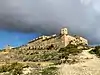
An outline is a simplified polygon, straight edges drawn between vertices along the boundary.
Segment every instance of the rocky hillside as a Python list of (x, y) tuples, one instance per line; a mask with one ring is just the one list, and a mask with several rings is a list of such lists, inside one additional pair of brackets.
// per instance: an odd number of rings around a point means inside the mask
[[(63, 63), (64, 65), (64, 63), (67, 64), (65, 63), (74, 64), (78, 62), (79, 62), (79, 58), (78, 60), (77, 57), (81, 52), (82, 54), (83, 49), (87, 47), (85, 46), (75, 45), (69, 44), (67, 47), (61, 48), (57, 50), (18, 50), (20, 49), (16, 50), (18, 49), (14, 50), (10, 50), (9, 52), (2, 52), (0, 53), (1, 59), (0, 57), (1, 70), (0, 68), (1, 72), (0, 70), (1, 74), (3, 72), (10, 72), (10, 70), (12, 74), (13, 69), (16, 69), (16, 66), (20, 67), (19, 65), (17, 64), (13, 65), (15, 66), (9, 65), (13, 62), (17, 62), (23, 64), (25, 64), (25, 66), (28, 62), (28, 69), (29, 67), (33, 69), (35, 68), (35, 72), (37, 68), (33, 66), (35, 62), (37, 65), (37, 67), (42, 66), (42, 69), (40, 68), (38, 68), (38, 72), (39, 71), (43, 70), (43, 74), (41, 75), (49, 75), (52, 74), (53, 75), (51, 71), (53, 71), (52, 67), (53, 66), (56, 67), (60, 68), (57, 66), (60, 65)], [(43, 66), (44, 65), (40, 62), (49, 63), (51, 63), (45, 66)], [(24, 70), (22, 69), (24, 67), (22, 67), (21, 66), (21, 70)], [(7, 68), (10, 66), (11, 69)], [(51, 66), (52, 68), (51, 68), (47, 68)], [(46, 70), (45, 68), (46, 66)], [(2, 66), (3, 65), (5, 66)], [(50, 71), (50, 74), (49, 73)]]
[[(95, 55), (98, 52), (99, 48), (96, 52), (95, 49), (90, 48), (89, 50), (88, 47), (89, 46), (85, 46), (79, 45), (78, 46), (69, 44), (67, 47), (59, 49), (60, 50), (12, 50), (7, 53), (8, 52), (1, 52), (0, 55), (1, 58), (0, 59), (1, 62), (0, 63), (7, 62), (5, 63), (9, 65), (9, 60), (10, 62), (14, 61), (21, 62), (21, 64), (25, 64), (28, 63), (26, 69), (26, 66), (22, 67), (18, 64), (17, 65), (22, 69), (22, 73), (24, 70), (25, 68), (25, 72), (29, 71), (30, 73), (29, 75), (33, 74), (35, 75), (39, 75), (39, 73), (42, 75), (55, 75), (55, 71), (56, 73), (56, 75), (100, 75), (100, 66), (99, 68), (100, 63), (100, 59)], [(9, 68), (8, 68), (5, 66), (4, 65), (2, 69), (2, 66), (0, 70), (1, 73), (5, 71), (6, 68), (8, 70), (5, 72), (9, 72)], [(14, 66), (12, 68), (12, 64), (11, 67), (10, 71), (12, 72), (16, 67), (16, 65)], [(44, 64), (49, 63), (50, 63), (50, 64), (43, 66), (41, 62), (46, 63)], [(38, 73), (38, 74), (34, 74), (35, 72)], [(92, 52), (94, 54), (91, 54), (91, 50)], [(94, 53), (95, 51), (96, 53)], [(4, 75), (4, 73), (2, 74)], [(23, 75), (25, 75), (24, 73)]]

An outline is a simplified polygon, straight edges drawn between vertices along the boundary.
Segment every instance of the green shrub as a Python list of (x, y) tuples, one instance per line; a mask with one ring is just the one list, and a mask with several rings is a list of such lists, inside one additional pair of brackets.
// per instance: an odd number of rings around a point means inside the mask
[(63, 48), (61, 48), (58, 52), (62, 54), (62, 56), (61, 54), (62, 58), (66, 58), (70, 55), (68, 54), (77, 55), (79, 53), (83, 52), (82, 51), (81, 49), (77, 49), (77, 46), (75, 45), (69, 44), (67, 47)]
[(100, 46), (96, 46), (95, 48), (90, 51), (89, 52), (89, 53), (94, 54), (96, 54), (99, 58), (100, 56)]
[(15, 62), (15, 63), (10, 64), (12, 65), (4, 65), (0, 67), (0, 73), (7, 72), (9, 72), (13, 75), (15, 75), (20, 74), (18, 75), (22, 74), (23, 66), (22, 64)]
[(41, 74), (42, 75), (57, 75), (57, 67), (49, 67), (44, 69), (40, 72)]

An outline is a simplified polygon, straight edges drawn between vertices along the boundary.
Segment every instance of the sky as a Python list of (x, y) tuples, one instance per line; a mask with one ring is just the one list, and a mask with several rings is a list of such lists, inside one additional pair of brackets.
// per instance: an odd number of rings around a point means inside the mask
[[(89, 40), (89, 44), (100, 44), (100, 33), (99, 35), (100, 29), (100, 0), (0, 0), (0, 47), (3, 48), (6, 44), (10, 44), (16, 46), (22, 44), (24, 44), (31, 39), (38, 36), (39, 34), (44, 35), (50, 35), (55, 33), (59, 33), (59, 30), (64, 27), (67, 27), (70, 33), (85, 37), (85, 38)], [(9, 40), (10, 39), (12, 40)]]
[(11, 45), (12, 47), (16, 47), (27, 44), (29, 41), (39, 36), (40, 35), (35, 33), (31, 33), (25, 34), (27, 33), (23, 33), (19, 32), (21, 33), (17, 32), (10, 32), (1, 30), (0, 33), (1, 37), (0, 35), (0, 49), (2, 49), (6, 47), (7, 45)]

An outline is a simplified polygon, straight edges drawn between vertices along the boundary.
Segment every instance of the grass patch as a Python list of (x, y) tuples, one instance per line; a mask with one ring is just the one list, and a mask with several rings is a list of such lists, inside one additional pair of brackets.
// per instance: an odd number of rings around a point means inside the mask
[(22, 74), (23, 65), (19, 63), (15, 62), (15, 63), (10, 64), (12, 65), (4, 65), (0, 67), (0, 73), (8, 72), (13, 75), (17, 75), (20, 74), (18, 75)]
[(40, 72), (41, 74), (42, 75), (58, 75), (57, 70), (59, 68), (55, 67), (49, 67), (44, 69)]

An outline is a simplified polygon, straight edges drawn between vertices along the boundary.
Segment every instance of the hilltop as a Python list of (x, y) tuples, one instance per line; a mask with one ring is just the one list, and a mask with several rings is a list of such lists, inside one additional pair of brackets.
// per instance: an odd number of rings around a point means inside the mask
[(7, 51), (8, 49), (12, 49), (27, 50), (53, 50), (51, 49), (55, 50), (65, 47), (70, 43), (74, 45), (78, 45), (79, 44), (84, 45), (88, 45), (88, 40), (80, 36), (74, 35), (75, 36), (71, 36), (68, 32), (68, 29), (67, 28), (63, 28), (61, 29), (59, 34), (54, 34), (50, 36), (44, 36), (46, 35), (40, 36), (39, 37), (34, 39), (30, 41), (25, 45), (15, 48), (8, 46), (6, 47)]

